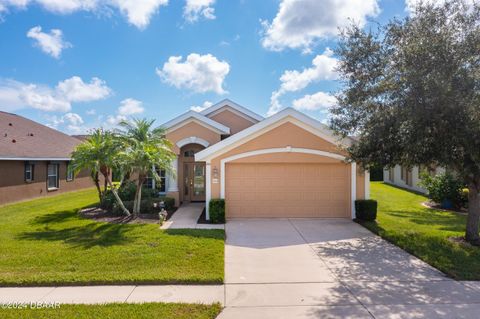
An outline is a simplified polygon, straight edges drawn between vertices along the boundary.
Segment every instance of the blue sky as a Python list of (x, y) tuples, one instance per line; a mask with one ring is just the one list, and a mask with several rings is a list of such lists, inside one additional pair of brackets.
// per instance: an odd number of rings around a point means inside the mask
[(347, 24), (350, 17), (367, 28), (376, 22), (384, 23), (395, 16), (402, 17), (409, 13), (403, 0), (169, 0), (139, 0), (131, 2), (122, 0), (0, 0), (0, 110), (16, 113), (71, 134), (83, 133), (90, 128), (99, 126), (112, 127), (118, 120), (132, 116), (154, 118), (159, 124), (196, 106), (201, 107), (228, 97), (262, 115), (271, 114), (286, 106), (293, 106), (323, 121), (328, 115), (327, 109), (334, 101), (332, 94), (339, 87), (334, 69), (336, 58), (329, 48), (335, 48), (337, 28)]

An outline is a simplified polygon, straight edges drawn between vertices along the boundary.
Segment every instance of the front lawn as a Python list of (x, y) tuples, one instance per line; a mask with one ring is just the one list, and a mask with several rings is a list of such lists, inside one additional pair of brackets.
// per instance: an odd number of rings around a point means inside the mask
[(149, 319), (153, 318), (164, 319), (176, 318), (177, 319), (214, 319), (220, 312), (222, 307), (218, 304), (210, 305), (187, 304), (144, 303), (146, 304), (117, 304), (95, 305), (60, 305), (59, 309), (0, 309), (0, 317), (6, 319), (26, 319), (30, 318), (41, 319), (62, 319), (67, 318), (84, 319), (88, 319), (92, 318), (101, 319), (120, 318), (125, 319)]
[(361, 224), (377, 234), (416, 256), (452, 277), (461, 280), (480, 280), (480, 248), (468, 245), (454, 243), (448, 240), (449, 237), (455, 237), (464, 236), (466, 216), (455, 213), (425, 208), (420, 204), (426, 201), (426, 197), (379, 182), (371, 182), (371, 197), (377, 200), (379, 205), (377, 222), (362, 222)]
[(94, 189), (81, 191), (0, 207), (0, 286), (8, 286), (104, 284), (189, 283), (222, 283), (224, 275), (224, 230), (179, 230), (161, 231), (158, 224), (114, 224), (97, 222), (79, 217), (77, 213), (78, 209), (95, 203), (98, 198)]

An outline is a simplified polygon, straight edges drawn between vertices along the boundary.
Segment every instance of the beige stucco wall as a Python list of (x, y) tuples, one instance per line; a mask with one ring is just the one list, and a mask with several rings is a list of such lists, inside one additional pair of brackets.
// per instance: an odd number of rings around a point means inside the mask
[(224, 125), (230, 128), (231, 135), (239, 132), (251, 126), (256, 123), (246, 119), (245, 118), (234, 113), (228, 110), (228, 107), (222, 108), (219, 112), (215, 112), (215, 115), (209, 116), (208, 117), (215, 121)]
[[(222, 136), (218, 133), (195, 122), (190, 122), (172, 131), (170, 131), (166, 134), (166, 138), (174, 144), (181, 140), (185, 138), (192, 137), (192, 136), (201, 138), (207, 141), (212, 145), (220, 141)], [(175, 144), (174, 151), (179, 155), (179, 149)]]
[(61, 193), (77, 190), (94, 186), (88, 172), (82, 172), (77, 175), (73, 181), (66, 181), (67, 162), (60, 162), (59, 171), (59, 189), (52, 191), (48, 191), (46, 182), (47, 170), (47, 162), (43, 161), (39, 161), (35, 162), (34, 182), (24, 182), (24, 161), (0, 161), (0, 205), (39, 197), (49, 196)]

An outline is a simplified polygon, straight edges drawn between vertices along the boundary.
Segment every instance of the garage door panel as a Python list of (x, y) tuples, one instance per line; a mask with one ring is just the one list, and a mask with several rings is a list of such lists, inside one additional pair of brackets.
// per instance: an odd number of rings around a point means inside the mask
[(335, 164), (279, 163), (228, 163), (226, 167), (226, 191), (227, 217), (349, 217), (350, 188), (349, 177), (349, 166), (342, 163)]

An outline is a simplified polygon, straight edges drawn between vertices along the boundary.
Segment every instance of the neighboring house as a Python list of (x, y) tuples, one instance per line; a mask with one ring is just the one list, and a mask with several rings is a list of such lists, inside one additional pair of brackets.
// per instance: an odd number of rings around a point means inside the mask
[(346, 154), (338, 144), (349, 145), (352, 139), (339, 140), (326, 126), (314, 119), (296, 110), (288, 108), (270, 117), (265, 118), (229, 100), (224, 100), (200, 112), (189, 111), (162, 125), (167, 131), (166, 137), (175, 145), (174, 149), (178, 157), (173, 163), (173, 169), (177, 172), (176, 176), (166, 176), (162, 171), (163, 182), (156, 186), (154, 180), (149, 180), (151, 187), (155, 187), (167, 195), (175, 198), (177, 204), (195, 201), (208, 201), (213, 198), (225, 198), (227, 218), (244, 217), (330, 217), (355, 218), (354, 200), (369, 197), (369, 174), (360, 170), (355, 163), (349, 163), (345, 161)]
[(20, 116), (0, 111), (0, 205), (12, 202), (71, 191), (94, 186), (88, 172), (82, 172), (76, 176), (67, 172), (67, 168), (71, 153), (80, 140)]
[[(403, 167), (397, 164), (395, 167), (384, 169), (383, 176), (384, 182), (390, 184), (422, 193), (428, 193), (425, 189), (419, 186), (421, 179), (421, 172), (426, 170), (425, 168), (421, 168), (416, 166), (410, 169)], [(428, 169), (428, 173), (433, 175), (445, 172), (445, 169), (441, 167), (438, 167), (434, 169)]]

